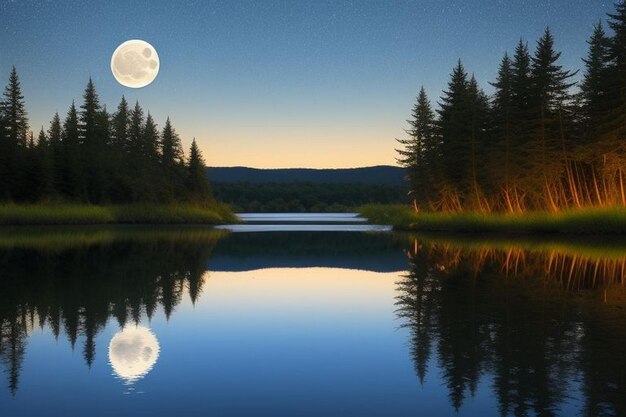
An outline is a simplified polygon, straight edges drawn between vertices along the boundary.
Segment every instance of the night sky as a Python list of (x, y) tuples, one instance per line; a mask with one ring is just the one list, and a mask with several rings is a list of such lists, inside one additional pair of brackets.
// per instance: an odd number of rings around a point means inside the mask
[[(0, 0), (0, 83), (5, 86), (11, 66), (15, 65), (20, 75), (32, 127), (36, 133), (58, 111), (63, 118), (73, 98), (79, 103), (89, 75), (93, 78), (102, 101), (113, 112), (123, 93), (132, 104), (136, 100), (162, 124), (169, 114), (186, 147), (196, 136), (209, 166), (297, 167), (348, 167), (394, 163), (395, 137), (402, 137), (411, 106), (422, 83), (435, 103), (446, 84), (451, 68), (459, 58), (488, 92), (503, 53), (512, 50), (521, 36), (532, 48), (547, 24), (553, 29), (557, 49), (563, 52), (561, 63), (571, 70), (581, 68), (592, 26), (613, 9), (613, 1), (586, 0), (518, 1), (511, 0), (333, 1), (100, 1), (96, 2)], [(136, 90), (120, 86), (110, 73), (110, 55), (119, 44), (128, 39), (145, 39), (157, 49), (161, 62), (160, 74), (150, 86)]]

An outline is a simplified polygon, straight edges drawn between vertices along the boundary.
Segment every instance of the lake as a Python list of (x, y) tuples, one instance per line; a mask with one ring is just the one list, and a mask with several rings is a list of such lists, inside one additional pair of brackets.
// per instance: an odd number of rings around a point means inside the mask
[(353, 216), (249, 216), (245, 224), (214, 229), (195, 227), (127, 227), (5, 228), (0, 231), (0, 416), (325, 416), (576, 416), (626, 416), (626, 240), (514, 236), (410, 235), (364, 224)]

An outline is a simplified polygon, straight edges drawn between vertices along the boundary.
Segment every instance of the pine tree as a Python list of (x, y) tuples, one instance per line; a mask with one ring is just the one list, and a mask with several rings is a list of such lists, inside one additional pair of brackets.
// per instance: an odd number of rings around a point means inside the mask
[(83, 96), (83, 103), (80, 107), (81, 109), (79, 123), (79, 148), (81, 152), (81, 170), (85, 177), (86, 197), (88, 201), (95, 203), (101, 202), (104, 198), (104, 161), (103, 156), (105, 150), (104, 145), (105, 138), (102, 137), (98, 125), (99, 117), (101, 110), (98, 96), (91, 78), (90, 77)]
[(161, 192), (165, 201), (170, 201), (175, 199), (179, 190), (186, 185), (186, 174), (184, 156), (180, 139), (172, 125), (168, 116), (166, 120), (161, 136), (161, 152), (160, 157), (163, 176), (161, 178)]
[(161, 137), (161, 159), (163, 166), (171, 168), (180, 165), (184, 159), (181, 142), (179, 137), (172, 126), (169, 117), (166, 120)]
[(512, 81), (513, 77), (512, 62), (506, 52), (499, 66), (497, 78), (495, 82), (490, 83), (495, 89), (493, 96), (493, 120), (494, 140), (498, 155), (495, 161), (500, 162), (498, 172), (500, 175), (504, 174), (504, 178), (506, 183), (510, 182), (510, 163), (512, 147), (512, 118), (513, 96)]
[(5, 124), (5, 119), (1, 106), (0, 109), (0, 178), (3, 178), (0, 182), (0, 202), (5, 201), (10, 199), (10, 183), (8, 180), (8, 175), (10, 175), (9, 164), (10, 164), (9, 159), (10, 148), (8, 139), (6, 137), (7, 130)]
[(64, 152), (63, 135), (60, 118), (56, 111), (48, 130), (48, 139), (50, 150), (50, 156), (52, 168), (52, 187), (54, 195), (60, 194), (63, 182), (63, 162), (65, 157)]
[(142, 134), (142, 147), (141, 152), (144, 158), (152, 164), (156, 165), (160, 159), (159, 150), (159, 135), (156, 124), (150, 113), (148, 112)]
[(150, 113), (148, 113), (142, 132), (141, 153), (141, 157), (136, 163), (140, 165), (140, 174), (145, 184), (143, 188), (145, 193), (143, 199), (156, 200), (161, 192), (162, 173), (159, 170), (159, 163), (160, 159), (159, 148), (159, 136), (156, 125)]
[(569, 90), (574, 84), (567, 81), (576, 74), (565, 70), (557, 63), (562, 53), (554, 51), (554, 40), (549, 27), (537, 42), (536, 52), (532, 58), (531, 74), (533, 83), (531, 110), (533, 117), (535, 141), (533, 151), (535, 155), (533, 159), (537, 165), (535, 169), (543, 175), (543, 193), (546, 199), (546, 205), (555, 212), (561, 206), (567, 206), (563, 199), (562, 184), (553, 182), (559, 179), (563, 172), (568, 171), (568, 181), (571, 189), (573, 182), (569, 170), (567, 134), (568, 115), (566, 106), (571, 99)]
[(144, 120), (143, 111), (138, 102), (136, 102), (135, 106), (130, 115), (130, 123), (128, 133), (128, 151), (127, 158), (129, 158), (129, 175), (127, 179), (129, 185), (130, 197), (132, 201), (140, 201), (147, 196), (146, 191), (146, 178), (144, 166), (141, 162), (143, 158), (142, 152), (143, 146), (143, 136)]
[(95, 120), (95, 130), (94, 135), (96, 152), (93, 156), (93, 187), (90, 195), (91, 201), (101, 203), (110, 201), (115, 167), (113, 153), (111, 127), (111, 117), (104, 105), (97, 113)]
[(206, 166), (194, 137), (190, 150), (189, 160), (187, 166), (188, 171), (187, 180), (187, 187), (191, 201), (197, 201), (204, 202), (212, 200), (210, 187), (206, 173)]
[(128, 142), (130, 119), (130, 113), (127, 101), (123, 95), (116, 112), (113, 116), (112, 121), (112, 144), (115, 150), (115, 154), (119, 154), (127, 152), (128, 148)]
[(508, 53), (505, 53), (500, 64), (496, 81), (490, 83), (495, 89), (493, 96), (493, 105), (494, 121), (502, 137), (506, 137), (510, 134), (511, 110), (513, 99), (513, 89), (512, 87), (513, 73), (512, 63)]
[(608, 110), (608, 106), (610, 99), (610, 89), (608, 84), (609, 74), (609, 66), (610, 40), (607, 36), (601, 23), (598, 23), (594, 28), (593, 34), (587, 42), (589, 46), (587, 57), (583, 61), (585, 65), (584, 76), (580, 86), (582, 103), (582, 121), (584, 128), (583, 137), (586, 142), (592, 141), (599, 138), (604, 132)]
[(531, 59), (528, 44), (521, 38), (516, 46), (511, 68), (512, 72), (511, 83), (511, 137), (510, 148), (515, 151), (511, 153), (510, 164), (511, 174), (515, 179), (515, 184), (508, 190), (504, 190), (505, 204), (509, 210), (517, 210), (521, 211), (525, 209), (524, 201), (526, 193), (525, 189), (528, 175), (531, 171), (530, 156), (530, 145), (533, 132), (531, 106), (533, 87), (531, 72)]
[(554, 41), (553, 36), (549, 28), (546, 28), (543, 35), (537, 42), (537, 47), (534, 55), (532, 59), (531, 75), (533, 84), (533, 110), (547, 114), (553, 113), (563, 106), (566, 100), (569, 99), (569, 90), (575, 83), (567, 81), (576, 74), (565, 70), (557, 63), (562, 53), (554, 51)]
[(511, 122), (514, 127), (513, 136), (514, 139), (513, 144), (518, 148), (523, 146), (529, 141), (531, 128), (529, 123), (531, 118), (530, 111), (530, 105), (532, 90), (531, 67), (531, 59), (527, 43), (520, 39), (516, 47), (514, 57), (512, 64), (511, 92), (512, 106)]
[(498, 144), (503, 144), (506, 151), (503, 153), (508, 165), (508, 161), (510, 157), (510, 151), (512, 131), (513, 89), (512, 83), (513, 75), (512, 63), (506, 52), (499, 66), (496, 82), (490, 83), (495, 89), (493, 96), (493, 120), (494, 136)]
[(485, 187), (489, 186), (487, 176), (487, 166), (493, 150), (489, 142), (489, 135), (490, 131), (489, 122), (489, 118), (490, 110), (488, 97), (480, 87), (474, 75), (473, 74), (468, 84), (468, 105), (470, 116), (470, 153), (469, 158), (470, 202), (471, 206), (481, 211), (489, 211), (489, 204), (484, 198), (483, 192)]
[(60, 190), (66, 198), (73, 200), (85, 200), (84, 178), (82, 174), (80, 143), (80, 132), (78, 114), (74, 102), (72, 102), (63, 125), (63, 156), (62, 183)]
[(130, 121), (128, 133), (128, 141), (129, 153), (132, 159), (134, 160), (142, 155), (143, 141), (144, 113), (138, 102), (137, 101), (134, 108), (130, 114)]
[(128, 201), (131, 193), (129, 184), (131, 175), (130, 170), (130, 163), (128, 158), (129, 152), (129, 139), (130, 111), (126, 100), (123, 95), (111, 122), (111, 137), (110, 142), (111, 146), (110, 163), (112, 173), (111, 178), (112, 183), (110, 196), (113, 201), (122, 202)]
[(49, 142), (45, 132), (43, 126), (42, 126), (38, 135), (38, 137), (36, 143), (37, 148), (42, 149), (48, 148), (49, 146)]
[(439, 131), (441, 138), (442, 168), (443, 180), (445, 184), (443, 188), (443, 208), (447, 209), (460, 210), (463, 205), (462, 197), (468, 189), (468, 178), (470, 165), (472, 124), (469, 103), (469, 84), (466, 71), (460, 61), (453, 70), (447, 89), (441, 98), (438, 123)]
[(435, 187), (438, 159), (438, 145), (436, 137), (434, 114), (425, 90), (422, 85), (412, 112), (409, 122), (410, 128), (406, 131), (410, 139), (398, 139), (398, 142), (405, 148), (396, 150), (399, 155), (397, 159), (400, 164), (407, 169), (407, 179), (410, 189), (409, 193), (413, 199), (415, 211), (418, 211), (420, 206), (428, 205), (432, 191)]
[(83, 97), (83, 104), (79, 107), (81, 108), (80, 117), (80, 123), (79, 127), (81, 144), (88, 148), (93, 147), (94, 143), (98, 140), (97, 135), (97, 120), (98, 114), (101, 110), (98, 96), (91, 78), (89, 78)]
[(111, 148), (113, 139), (112, 138), (112, 116), (108, 112), (105, 104), (97, 114), (96, 119), (96, 136), (104, 147)]
[(78, 115), (75, 105), (73, 100), (69, 108), (66, 118), (63, 125), (63, 142), (66, 147), (73, 147), (77, 148), (80, 143), (80, 131)]
[(25, 148), (28, 129), (27, 113), (25, 107), (24, 97), (21, 91), (21, 87), (18, 75), (15, 67), (13, 67), (9, 78), (9, 82), (5, 89), (2, 101), (0, 101), (0, 117), (2, 120), (2, 128), (0, 131), (3, 135), (0, 139), (0, 179), (0, 200), (11, 200), (16, 192), (20, 192), (18, 182), (20, 166), (20, 157), (21, 153), (20, 148)]
[(37, 139), (37, 157), (39, 176), (39, 182), (40, 186), (39, 195), (39, 199), (50, 198), (50, 196), (54, 195), (54, 168), (52, 148), (42, 126)]
[[(516, 110), (514, 98), (513, 80), (514, 76), (513, 63), (506, 52), (499, 66), (497, 80), (491, 84), (495, 89), (493, 97), (492, 115), (493, 127), (493, 149), (490, 160), (491, 176), (495, 186), (494, 193), (499, 188), (502, 192), (505, 207), (509, 211), (523, 211), (523, 204), (520, 200), (516, 180), (520, 173), (518, 167), (517, 159), (518, 149), (516, 149), (514, 115)], [(521, 52), (520, 57), (525, 56)]]
[(25, 146), (24, 140), (27, 136), (28, 132), (28, 124), (27, 113), (25, 107), (24, 97), (21, 91), (21, 87), (18, 75), (15, 67), (13, 67), (10, 75), (9, 82), (5, 90), (3, 99), (0, 108), (3, 115), (5, 126), (5, 136), (11, 145), (16, 146), (20, 145)]
[(613, 32), (609, 46), (609, 56), (610, 64), (607, 80), (611, 93), (609, 101), (611, 108), (606, 127), (613, 137), (620, 138), (626, 134), (626, 0), (623, 0), (615, 5), (615, 13), (609, 14), (609, 25)]

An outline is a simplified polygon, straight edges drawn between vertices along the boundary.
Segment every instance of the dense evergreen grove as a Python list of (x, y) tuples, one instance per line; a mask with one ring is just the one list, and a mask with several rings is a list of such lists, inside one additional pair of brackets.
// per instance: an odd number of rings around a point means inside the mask
[(70, 201), (91, 204), (150, 202), (167, 203), (177, 201), (207, 202), (212, 199), (202, 156), (194, 140), (187, 161), (184, 156), (180, 139), (168, 118), (160, 131), (150, 113), (145, 114), (138, 102), (131, 108), (123, 96), (114, 114), (110, 114), (100, 102), (91, 78), (83, 94), (83, 101), (78, 107), (72, 103), (63, 121), (58, 113), (54, 115), (47, 130), (42, 127), (37, 136), (30, 131), (24, 99), (16, 70), (13, 68), (0, 105), (0, 202)]
[(609, 34), (599, 22), (588, 41), (588, 50), (580, 83), (574, 81), (575, 72), (568, 71), (559, 64), (560, 53), (555, 49), (553, 36), (548, 27), (537, 42), (532, 53), (527, 43), (520, 39), (512, 56), (505, 54), (500, 64), (496, 81), (491, 82), (495, 92), (489, 96), (480, 88), (474, 76), (469, 75), (460, 60), (453, 70), (447, 88), (443, 93), (436, 109), (432, 107), (425, 90), (421, 89), (409, 120), (408, 139), (400, 139), (399, 162), (409, 170), (410, 193), (416, 209), (450, 211), (473, 210), (484, 212), (498, 211), (521, 212), (532, 209), (553, 211), (590, 206), (626, 205), (626, 39), (626, 1), (622, 0), (608, 19)]

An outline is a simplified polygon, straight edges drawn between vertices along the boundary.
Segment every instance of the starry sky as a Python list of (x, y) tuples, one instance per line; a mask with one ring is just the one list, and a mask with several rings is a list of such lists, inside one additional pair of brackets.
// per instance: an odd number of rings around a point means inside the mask
[[(298, 167), (352, 167), (395, 163), (395, 138), (403, 136), (409, 112), (422, 83), (435, 104), (446, 85), (451, 68), (459, 58), (488, 92), (503, 53), (512, 50), (521, 36), (532, 47), (547, 25), (555, 32), (556, 48), (563, 52), (561, 63), (569, 69), (581, 69), (587, 41), (594, 25), (613, 10), (613, 2), (597, 0), (343, 0), (182, 1), (66, 1), (0, 0), (0, 74), (3, 86), (14, 64), (20, 76), (33, 131), (46, 126), (56, 110), (63, 117), (73, 98), (79, 103), (88, 78), (92, 77), (103, 103), (114, 111), (122, 95), (149, 111), (161, 125), (169, 115), (186, 148), (196, 136), (208, 166)], [(144, 39), (156, 47), (162, 64), (156, 81), (142, 89), (125, 88), (115, 81), (110, 70), (111, 53), (127, 39)]]

